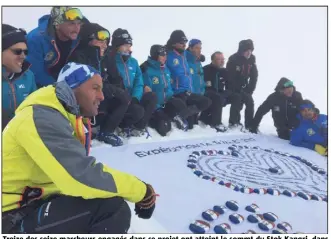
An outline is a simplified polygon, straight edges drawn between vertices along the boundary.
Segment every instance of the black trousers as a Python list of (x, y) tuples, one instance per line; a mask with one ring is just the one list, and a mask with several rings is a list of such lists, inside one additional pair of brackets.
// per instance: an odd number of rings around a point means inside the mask
[[(207, 97), (202, 95), (192, 93), (188, 94), (187, 92), (182, 92), (184, 93), (177, 94), (173, 96), (182, 99), (185, 103), (186, 101), (187, 106), (196, 106), (199, 112), (206, 111), (204, 110), (208, 109), (211, 104), (211, 100)], [(192, 129), (194, 124), (197, 123), (197, 114), (190, 116), (187, 118), (188, 124), (189, 129)]]
[(100, 107), (99, 113), (96, 118), (96, 121), (99, 126), (100, 124), (100, 131), (106, 133), (113, 133), (115, 130), (120, 124), (124, 117), (126, 112), (127, 112), (129, 106), (127, 102), (118, 98), (111, 98), (109, 99), (105, 99), (105, 100), (101, 102)]
[(157, 97), (156, 96), (153, 92), (147, 92), (149, 93), (144, 93), (139, 103), (134, 102), (132, 101), (128, 107), (128, 109), (120, 125), (123, 128), (135, 126), (138, 129), (144, 129), (147, 125), (155, 109), (157, 101)]
[[(123, 198), (117, 197), (101, 199), (92, 199), (88, 200), (78, 197), (74, 197), (61, 195), (50, 200), (46, 201), (39, 200), (39, 206), (34, 208), (34, 210), (30, 210), (16, 228), (10, 233), (47, 234), (123, 234), (127, 233), (130, 226), (131, 216), (130, 208)], [(26, 211), (26, 209), (22, 207), (21, 211)], [(3, 219), (3, 225), (5, 219)]]
[(281, 129), (277, 129), (277, 133), (279, 138), (286, 140), (289, 140), (290, 138), (290, 130), (285, 128)]
[(211, 126), (214, 127), (222, 123), (222, 110), (225, 100), (225, 98), (215, 91), (209, 90), (205, 91), (205, 96), (209, 98), (211, 100), (211, 104), (207, 110), (203, 111), (200, 116), (200, 120), (206, 124)]
[(241, 93), (240, 94), (241, 102), (241, 106), (240, 110), (244, 109), (243, 108), (243, 105), (245, 105), (245, 126), (246, 128), (250, 128), (252, 124), (254, 116), (254, 101), (252, 95), (244, 92), (243, 92)]

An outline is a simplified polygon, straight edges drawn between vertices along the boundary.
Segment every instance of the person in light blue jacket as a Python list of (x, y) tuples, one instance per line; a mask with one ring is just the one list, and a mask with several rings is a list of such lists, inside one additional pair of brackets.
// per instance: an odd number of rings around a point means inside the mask
[(156, 109), (153, 113), (152, 117), (150, 120), (150, 126), (155, 129), (161, 136), (165, 136), (171, 129), (171, 121), (174, 121), (179, 129), (186, 131), (188, 127), (187, 118), (192, 115), (199, 112), (199, 111), (195, 105), (187, 107), (186, 103), (180, 98), (173, 97), (173, 91), (171, 85), (171, 81), (170, 72), (165, 64), (167, 55), (165, 47), (161, 45), (153, 45), (150, 50), (150, 55), (146, 61), (141, 66), (145, 86), (149, 87), (157, 96), (157, 104)]
[(70, 56), (79, 43), (79, 37), (78, 37), (82, 23), (88, 21), (88, 20), (84, 18), (81, 12), (78, 8), (68, 7), (53, 7), (50, 14), (42, 16), (39, 20), (38, 27), (29, 32), (27, 36), (27, 44), (30, 51), (27, 59), (31, 64), (31, 71), (34, 73), (36, 82), (38, 88), (50, 85), (56, 82), (58, 74), (67, 61)]
[(218, 132), (223, 132), (227, 131), (227, 127), (222, 124), (222, 106), (224, 103), (224, 101), (219, 93), (216, 92), (209, 89), (205, 89), (206, 87), (203, 68), (201, 62), (204, 62), (205, 58), (201, 53), (202, 46), (202, 42), (198, 39), (190, 40), (188, 49), (186, 51), (186, 55), (188, 63), (192, 77), (193, 87), (193, 93), (206, 96), (210, 99), (211, 103), (209, 107), (200, 114), (200, 120), (207, 125), (213, 128)]
[(324, 156), (327, 156), (328, 134), (328, 124), (327, 115), (320, 114), (318, 109), (316, 109), (314, 104), (308, 100), (303, 100), (300, 109), (300, 113), (297, 117), (300, 119), (300, 123), (298, 127), (291, 131), (290, 136), (290, 142), (292, 145), (307, 148), (315, 151)]
[(28, 50), (26, 43), (26, 31), (19, 29), (7, 24), (2, 24), (2, 131), (8, 123), (14, 116), (17, 108), (25, 99), (29, 95), (36, 90), (36, 87), (34, 75), (29, 69), (31, 64), (25, 60)]
[[(167, 58), (167, 66), (171, 72), (172, 84), (172, 88), (174, 92), (174, 97), (180, 98), (185, 101), (187, 105), (195, 105), (199, 110), (201, 112), (205, 110), (210, 106), (211, 102), (208, 98), (202, 95), (193, 93), (194, 91), (192, 81), (192, 75), (190, 71), (186, 56), (187, 52), (185, 51), (187, 40), (186, 36), (182, 30), (176, 30), (172, 32), (170, 38), (166, 43), (168, 57)], [(198, 123), (198, 113), (193, 116), (188, 117), (188, 128), (192, 129), (194, 125)]]

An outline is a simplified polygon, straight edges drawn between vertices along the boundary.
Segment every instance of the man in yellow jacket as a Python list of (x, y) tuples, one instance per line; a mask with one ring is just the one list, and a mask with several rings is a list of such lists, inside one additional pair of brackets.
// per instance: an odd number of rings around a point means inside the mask
[(132, 175), (115, 170), (97, 162), (93, 156), (89, 156), (90, 140), (91, 135), (89, 117), (97, 115), (100, 102), (104, 99), (102, 91), (102, 79), (99, 73), (90, 66), (73, 63), (68, 63), (62, 69), (55, 85), (42, 88), (32, 94), (19, 106), (13, 119), (3, 131), (2, 206), (2, 213), (3, 233), (40, 233), (44, 234), (53, 233), (126, 233), (130, 226), (131, 212), (125, 200), (135, 203), (135, 210), (137, 215), (142, 218), (147, 219), (151, 217), (155, 207), (156, 195), (152, 187)]

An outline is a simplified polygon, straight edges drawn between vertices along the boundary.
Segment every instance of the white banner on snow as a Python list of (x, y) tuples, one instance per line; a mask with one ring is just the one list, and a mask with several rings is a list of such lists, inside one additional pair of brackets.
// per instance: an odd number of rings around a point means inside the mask
[[(261, 214), (271, 212), (278, 216), (275, 226), (282, 222), (288, 222), (292, 227), (291, 233), (299, 232), (306, 233), (327, 233), (327, 203), (323, 201), (305, 200), (299, 197), (275, 196), (267, 194), (260, 195), (255, 193), (248, 194), (232, 190), (237, 186), (236, 190), (246, 186), (254, 189), (263, 187), (277, 189), (282, 192), (285, 188), (289, 191), (298, 191), (315, 194), (322, 197), (327, 195), (326, 182), (326, 176), (319, 173), (313, 167), (326, 171), (327, 167), (326, 159), (313, 151), (289, 145), (287, 141), (268, 136), (252, 135), (232, 135), (219, 137), (190, 140), (185, 140), (129, 145), (115, 148), (104, 146), (94, 148), (91, 153), (100, 161), (111, 167), (130, 173), (151, 184), (160, 196), (157, 200), (155, 212), (151, 220), (141, 220), (134, 216), (132, 223), (132, 233), (190, 233), (189, 224), (196, 220), (203, 220), (201, 213), (208, 209), (212, 209), (216, 205), (223, 206), (228, 200), (236, 200), (240, 209), (236, 212), (229, 210), (214, 221), (210, 223), (210, 230), (206, 233), (214, 233), (213, 229), (217, 224), (228, 223), (231, 227), (231, 233), (243, 233), (249, 230), (253, 230), (257, 233), (271, 233), (272, 230), (264, 232), (255, 224), (248, 222), (246, 217), (251, 213), (245, 210), (245, 207), (254, 203), (259, 206)], [(238, 213), (245, 218), (244, 222), (236, 225), (229, 221), (229, 216), (233, 213)], [(310, 164), (294, 158), (290, 155), (307, 159)], [(188, 157), (195, 151), (199, 152), (200, 156), (194, 157)], [(220, 180), (224, 183), (232, 182), (232, 185), (219, 185)], [(199, 178), (193, 171), (199, 171), (203, 173)], [(196, 165), (191, 168), (187, 166), (191, 162)], [(277, 172), (270, 172), (270, 168), (276, 168)], [(203, 180), (202, 176), (215, 180)], [(236, 145), (236, 148), (228, 148), (232, 145)], [(272, 149), (267, 152), (263, 149)], [(207, 150), (217, 150), (212, 152)], [(230, 155), (234, 151), (234, 156)]]

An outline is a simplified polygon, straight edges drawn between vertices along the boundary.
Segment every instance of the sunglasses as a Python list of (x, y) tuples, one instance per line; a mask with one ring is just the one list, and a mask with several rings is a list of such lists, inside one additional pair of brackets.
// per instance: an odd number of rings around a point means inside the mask
[(78, 8), (74, 8), (67, 10), (64, 14), (65, 19), (68, 21), (73, 21), (78, 19), (81, 20), (83, 19), (83, 16), (81, 12)]
[(293, 82), (292, 81), (288, 81), (283, 85), (284, 87), (285, 88), (293, 87)]
[(22, 54), (23, 52), (26, 57), (28, 54), (28, 49), (9, 49), (13, 52), (12, 53), (18, 56)]
[(107, 40), (110, 39), (110, 33), (108, 31), (102, 30), (103, 31), (99, 31), (95, 34), (91, 34), (93, 35), (89, 38), (95, 39), (101, 41)]

